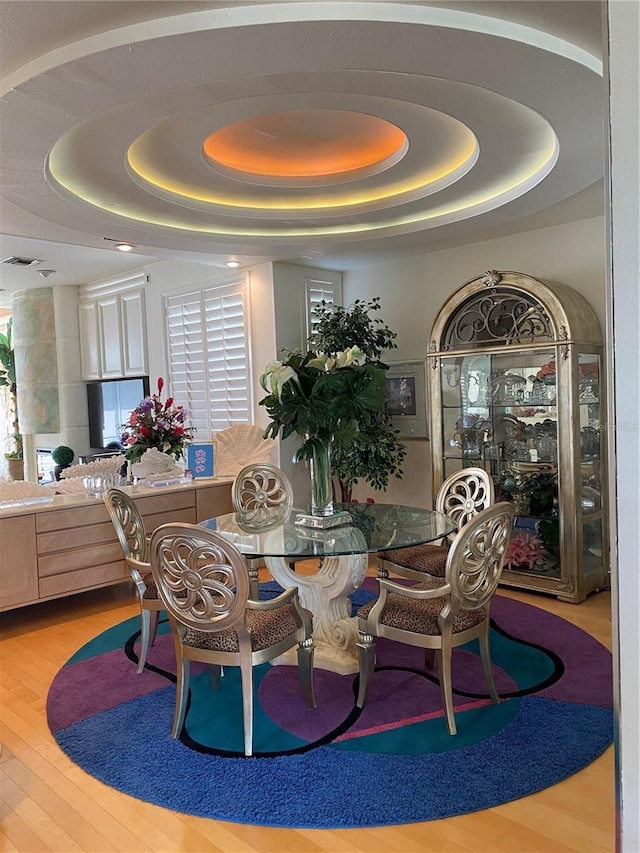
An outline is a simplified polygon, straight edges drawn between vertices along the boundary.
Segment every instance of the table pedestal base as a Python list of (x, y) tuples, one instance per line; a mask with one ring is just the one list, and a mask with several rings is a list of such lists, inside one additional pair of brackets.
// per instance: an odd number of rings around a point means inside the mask
[[(351, 617), (351, 603), (348, 596), (362, 585), (368, 568), (368, 554), (355, 554), (341, 557), (326, 556), (323, 560), (316, 573), (308, 575), (292, 571), (284, 558), (266, 557), (265, 562), (273, 578), (285, 589), (294, 586), (298, 588), (301, 605), (313, 613), (313, 636), (315, 644), (314, 666), (342, 674), (351, 674), (358, 671), (358, 660), (355, 645), (358, 636), (357, 621)], [(296, 651), (292, 650), (273, 660), (274, 664), (297, 665)]]
[[(322, 641), (315, 641), (314, 660), (314, 668), (321, 668), (342, 675), (348, 675), (357, 673), (359, 669), (357, 654), (337, 649)], [(291, 649), (270, 662), (273, 666), (282, 665), (297, 666), (297, 649)]]

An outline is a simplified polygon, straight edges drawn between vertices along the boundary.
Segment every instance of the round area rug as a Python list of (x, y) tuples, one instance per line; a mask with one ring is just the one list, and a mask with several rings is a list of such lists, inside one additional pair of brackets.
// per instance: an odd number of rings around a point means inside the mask
[[(475, 642), (454, 652), (453, 667), (457, 736), (447, 734), (436, 675), (424, 671), (422, 651), (379, 639), (376, 669), (364, 710), (356, 709), (357, 678), (315, 669), (318, 709), (309, 709), (303, 702), (295, 668), (264, 665), (255, 669), (254, 757), (243, 757), (242, 704), (238, 668), (226, 668), (220, 691), (211, 691), (206, 668), (192, 663), (190, 703), (181, 739), (170, 740), (175, 694), (175, 665), (173, 645), (166, 622), (162, 624), (143, 673), (136, 675), (139, 618), (132, 618), (103, 633), (80, 649), (56, 675), (47, 698), (48, 723), (59, 745), (84, 771), (127, 794), (177, 811), (220, 820), (281, 827), (361, 827), (426, 821), (492, 807), (549, 787), (583, 768), (605, 750), (613, 738), (611, 653), (587, 633), (548, 612), (498, 595), (493, 599), (491, 645), (495, 679), (502, 701), (495, 706), (488, 697)], [(372, 580), (354, 596), (354, 608), (372, 595)], [(266, 595), (276, 594), (273, 585), (267, 585)]]

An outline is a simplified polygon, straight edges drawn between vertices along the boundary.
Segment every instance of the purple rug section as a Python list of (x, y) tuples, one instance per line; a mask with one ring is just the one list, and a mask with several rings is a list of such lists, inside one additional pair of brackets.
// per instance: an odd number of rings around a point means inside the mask
[[(499, 626), (510, 635), (525, 642), (538, 642), (562, 658), (565, 671), (559, 682), (537, 692), (538, 696), (564, 701), (612, 707), (611, 655), (608, 650), (579, 628), (541, 609), (497, 595), (493, 599), (492, 616)], [(134, 698), (173, 688), (164, 677), (146, 669), (140, 675), (134, 672), (135, 665), (120, 648), (64, 667), (54, 680), (47, 699), (47, 713), (52, 730), (57, 731)], [(316, 670), (315, 684), (318, 701), (324, 711), (321, 718), (302, 702), (297, 672), (294, 667), (276, 667), (267, 673), (260, 686), (259, 698), (265, 713), (282, 728), (305, 740), (314, 741), (331, 731), (345, 719), (354, 704), (353, 677), (348, 678), (320, 669)], [(355, 732), (441, 711), (440, 688), (424, 677), (394, 670), (377, 673), (370, 686), (370, 699), (354, 728)], [(469, 692), (485, 693), (486, 689), (479, 657), (457, 648), (453, 661), (453, 681)], [(424, 655), (422, 650), (380, 639), (377, 644), (377, 667), (396, 666), (423, 670)], [(165, 634), (158, 637), (149, 651), (147, 663), (175, 674), (175, 657), (171, 635)], [(515, 682), (497, 666), (493, 667), (499, 694), (515, 690)], [(455, 706), (468, 704), (475, 700), (454, 695)], [(205, 668), (200, 664), (192, 664), (193, 676)], [(96, 684), (111, 684), (109, 691), (96, 690)], [(365, 586), (375, 590), (375, 580), (368, 579)]]
[[(519, 603), (518, 608), (513, 608), (513, 601), (497, 594), (492, 600), (491, 615), (500, 627), (513, 637), (528, 642), (538, 642), (547, 649), (556, 653), (563, 661), (565, 671), (559, 682), (536, 693), (537, 696), (569, 702), (584, 703), (609, 708), (613, 707), (612, 660), (609, 650), (583, 630), (562, 619), (535, 606)], [(589, 678), (585, 680), (585, 672), (589, 672)]]
[[(133, 698), (144, 696), (158, 690), (174, 689), (166, 678), (146, 669), (138, 675), (135, 671), (136, 665), (125, 654), (124, 649), (120, 648), (76, 663), (65, 665), (59, 672), (53, 682), (47, 698), (47, 713), (51, 731), (56, 731), (110, 709)], [(176, 670), (173, 640), (169, 633), (158, 637), (147, 655), (147, 662), (159, 668), (175, 674)], [(195, 663), (191, 665), (193, 675), (203, 670), (205, 665)], [(109, 690), (96, 689), (96, 685), (110, 684)]]
[[(294, 667), (275, 667), (261, 681), (259, 696), (262, 709), (279, 727), (304, 740), (316, 741), (341, 724), (353, 708), (355, 697), (353, 686), (356, 676), (346, 677), (325, 670), (317, 669), (314, 677), (317, 702), (322, 709), (322, 717), (306, 706), (302, 698), (297, 672)], [(419, 675), (394, 669), (384, 672), (377, 672), (370, 685), (368, 700), (359, 718), (348, 731), (353, 734), (382, 726), (400, 725), (406, 720), (431, 714), (442, 715), (442, 703), (439, 685)], [(422, 650), (400, 645), (387, 640), (377, 642), (377, 666), (390, 665), (424, 670), (424, 655)], [(457, 679), (468, 691), (486, 693), (486, 686), (479, 657), (462, 650), (454, 650), (452, 668)], [(516, 683), (499, 668), (494, 667), (494, 677), (498, 692), (507, 692), (516, 689)], [(476, 701), (462, 696), (454, 696), (454, 706), (458, 707)]]

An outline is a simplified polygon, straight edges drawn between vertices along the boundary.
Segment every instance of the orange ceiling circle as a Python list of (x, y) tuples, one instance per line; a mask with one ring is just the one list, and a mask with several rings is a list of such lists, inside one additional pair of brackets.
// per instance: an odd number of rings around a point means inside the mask
[(362, 170), (387, 168), (397, 162), (408, 149), (408, 141), (404, 132), (391, 122), (372, 115), (344, 110), (308, 109), (297, 109), (254, 116), (227, 126), (210, 135), (203, 144), (204, 155), (211, 161), (226, 170), (268, 178), (279, 178), (287, 180), (306, 180), (351, 175)]

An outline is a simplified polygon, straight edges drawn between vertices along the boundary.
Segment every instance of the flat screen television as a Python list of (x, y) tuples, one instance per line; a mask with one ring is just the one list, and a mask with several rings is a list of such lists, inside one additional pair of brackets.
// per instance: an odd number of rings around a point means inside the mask
[(132, 378), (96, 381), (87, 383), (90, 447), (96, 450), (118, 450), (121, 446), (121, 425), (127, 421), (130, 414), (149, 393), (149, 376)]

